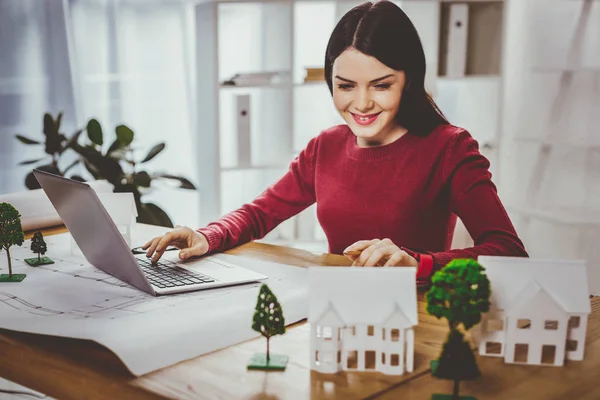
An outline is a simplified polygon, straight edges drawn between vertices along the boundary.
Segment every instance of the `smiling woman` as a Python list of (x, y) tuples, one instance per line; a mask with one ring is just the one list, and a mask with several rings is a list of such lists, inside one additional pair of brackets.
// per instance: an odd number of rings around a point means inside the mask
[[(456, 258), (476, 258), (483, 255), (528, 256), (498, 196), (489, 171), (489, 162), (478, 150), (478, 144), (466, 130), (449, 124), (425, 89), (425, 57), (417, 31), (405, 13), (391, 1), (381, 0), (361, 4), (344, 15), (333, 30), (325, 55), (325, 76), (335, 106), (346, 123), (325, 130), (313, 139), (291, 164), (288, 172), (252, 202), (197, 230), (182, 227), (147, 242), (143, 247), (156, 262), (168, 245), (181, 246), (180, 257), (184, 258), (222, 251), (265, 236), (282, 222), (317, 202), (317, 218), (326, 234), (330, 253), (345, 254), (357, 266), (412, 266), (418, 268), (417, 280), (427, 281), (434, 271)], [(450, 250), (457, 217), (461, 218), (476, 245), (470, 248)]]

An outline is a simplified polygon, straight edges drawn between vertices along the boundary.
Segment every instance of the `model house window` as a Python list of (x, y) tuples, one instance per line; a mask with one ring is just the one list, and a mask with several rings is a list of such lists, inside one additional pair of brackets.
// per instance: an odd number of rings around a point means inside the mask
[(390, 365), (393, 366), (399, 366), (399, 354), (392, 354), (391, 356)]
[(374, 336), (374, 327), (373, 325), (369, 325), (367, 328), (367, 335), (370, 336)]
[(487, 322), (487, 330), (488, 332), (497, 331), (501, 331), (504, 329), (503, 325), (503, 320), (501, 319), (489, 319)]
[(566, 351), (577, 351), (578, 341), (576, 340), (567, 340), (566, 343)]
[(544, 364), (554, 364), (555, 362), (556, 350), (556, 346), (554, 345), (543, 345), (542, 348), (542, 352), (541, 363)]
[(544, 329), (547, 330), (557, 330), (558, 328), (558, 321), (554, 320), (546, 320)]
[(322, 334), (323, 332), (323, 339), (326, 340), (332, 340), (333, 338), (333, 331), (332, 327), (323, 327), (322, 330), (323, 328)]
[(382, 351), (381, 356), (381, 362), (384, 366), (386, 362), (386, 353), (383, 353)]
[(400, 332), (399, 329), (391, 329), (391, 341), (395, 342), (399, 341), (400, 336)]
[(368, 350), (370, 351), (365, 351), (365, 369), (375, 369), (376, 367), (376, 352), (372, 350)]
[(531, 325), (531, 320), (529, 319), (518, 319), (517, 322), (517, 328), (520, 329), (530, 329)]
[(569, 320), (569, 328), (578, 328), (580, 325), (580, 317), (578, 316), (571, 316)]
[(350, 369), (356, 369), (358, 366), (358, 355), (356, 350), (353, 350), (348, 352), (347, 364), (347, 368)]
[(382, 340), (385, 340), (386, 335), (385, 334), (385, 330), (386, 332), (385, 328), (382, 328)]
[(501, 354), (502, 350), (502, 343), (496, 342), (486, 342), (486, 354)]
[(515, 344), (515, 348), (514, 359), (515, 362), (524, 362), (524, 363), (528, 361), (528, 344)]

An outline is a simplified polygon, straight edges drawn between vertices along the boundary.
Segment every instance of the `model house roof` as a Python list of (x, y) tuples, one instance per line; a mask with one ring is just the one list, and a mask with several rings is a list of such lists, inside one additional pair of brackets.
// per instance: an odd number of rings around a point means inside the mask
[(492, 296), (491, 300), (494, 307), (508, 311), (519, 304), (524, 304), (525, 297), (533, 299), (533, 293), (542, 290), (550, 296), (565, 311), (569, 313), (591, 313), (586, 262), (582, 260), (570, 260), (491, 256), (479, 256), (478, 261), (484, 267), (491, 284)]
[(408, 320), (413, 326), (418, 323), (416, 295), (416, 267), (318, 267), (309, 267), (309, 306), (308, 323), (315, 323), (333, 308), (336, 314), (347, 324), (370, 324), (374, 325), (385, 324), (395, 317)]
[(532, 281), (512, 300), (510, 307), (506, 310), (506, 314), (520, 317), (545, 318), (550, 318), (555, 317), (559, 314), (567, 315), (565, 307), (561, 304), (546, 290), (534, 281)]

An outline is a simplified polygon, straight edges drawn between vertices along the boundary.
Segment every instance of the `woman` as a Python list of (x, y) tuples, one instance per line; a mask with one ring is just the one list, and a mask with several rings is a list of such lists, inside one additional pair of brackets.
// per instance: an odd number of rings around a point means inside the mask
[[(467, 131), (449, 124), (425, 90), (425, 57), (419, 37), (411, 21), (399, 7), (388, 1), (364, 3), (349, 11), (337, 24), (328, 43), (325, 59), (325, 77), (336, 107), (346, 123), (326, 130), (312, 140), (291, 164), (288, 173), (251, 203), (196, 231), (184, 226), (151, 240), (142, 247), (153, 261), (157, 261), (169, 244), (182, 249), (179, 254), (181, 259), (225, 250), (264, 236), (282, 222), (316, 202), (318, 219), (327, 237), (330, 253), (345, 254), (353, 260), (355, 266), (418, 266), (418, 280), (427, 280), (434, 270), (442, 267), (454, 258), (476, 258), (480, 255), (528, 256), (498, 196), (489, 171), (489, 161), (478, 152), (478, 144)], [(474, 239), (475, 247), (449, 251), (456, 220), (459, 216)]]

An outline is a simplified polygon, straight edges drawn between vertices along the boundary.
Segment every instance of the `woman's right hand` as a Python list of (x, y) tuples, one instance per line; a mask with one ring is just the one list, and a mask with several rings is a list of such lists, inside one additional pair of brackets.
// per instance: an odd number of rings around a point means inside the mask
[(151, 262), (156, 263), (164, 253), (168, 246), (173, 246), (180, 249), (179, 258), (183, 260), (196, 256), (201, 256), (207, 253), (209, 249), (208, 241), (204, 235), (185, 226), (177, 226), (175, 229), (161, 236), (155, 237), (140, 247), (145, 251), (147, 248), (146, 256), (152, 259)]

